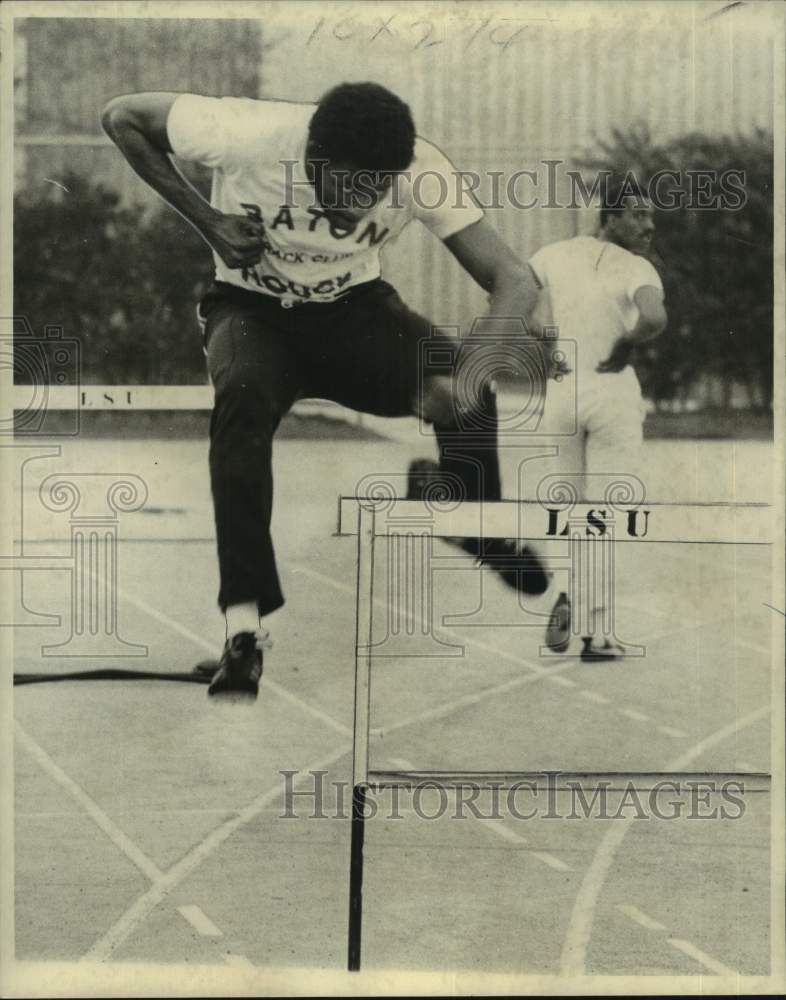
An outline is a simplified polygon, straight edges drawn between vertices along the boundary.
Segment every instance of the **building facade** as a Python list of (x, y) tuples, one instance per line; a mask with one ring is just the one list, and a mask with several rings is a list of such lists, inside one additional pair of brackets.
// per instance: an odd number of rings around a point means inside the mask
[[(721, 15), (716, 4), (529, 3), (523, 4), (269, 4), (261, 20), (25, 19), (17, 22), (16, 59), (17, 182), (28, 189), (73, 169), (118, 191), (126, 201), (156, 202), (156, 196), (139, 181), (100, 130), (99, 111), (108, 98), (122, 92), (160, 89), (312, 101), (341, 80), (372, 79), (390, 87), (411, 104), (419, 132), (442, 148), (458, 168), (480, 176), (479, 195), (494, 226), (524, 259), (546, 242), (593, 230), (597, 212), (575, 203), (567, 174), (616, 130), (645, 127), (655, 143), (694, 131), (716, 136), (773, 128), (773, 36), (766, 14), (737, 5)], [(466, 324), (484, 308), (484, 294), (462, 275), (456, 263), (424, 228), (411, 226), (385, 254), (385, 271), (411, 305), (443, 324)]]

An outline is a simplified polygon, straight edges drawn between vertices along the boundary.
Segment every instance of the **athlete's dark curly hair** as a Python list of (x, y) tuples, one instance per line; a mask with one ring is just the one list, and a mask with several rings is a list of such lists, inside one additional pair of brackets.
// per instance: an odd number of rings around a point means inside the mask
[(310, 122), (309, 135), (316, 158), (325, 159), (333, 163), (347, 164), (359, 169), (375, 172), (391, 172), (402, 171), (411, 164), (414, 154), (415, 128), (409, 107), (397, 96), (379, 84), (368, 82), (343, 83), (333, 88), (322, 97)]
[(601, 227), (605, 226), (609, 216), (623, 214), (626, 198), (634, 197), (639, 205), (649, 197), (647, 187), (643, 184), (629, 171), (625, 175), (613, 174), (605, 178), (601, 190), (600, 221)]

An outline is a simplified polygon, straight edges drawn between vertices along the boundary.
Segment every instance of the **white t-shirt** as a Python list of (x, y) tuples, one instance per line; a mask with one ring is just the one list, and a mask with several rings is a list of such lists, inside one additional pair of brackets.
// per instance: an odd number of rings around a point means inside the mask
[(536, 316), (542, 324), (556, 326), (560, 340), (575, 341), (575, 371), (585, 373), (594, 372), (597, 365), (608, 357), (616, 339), (633, 329), (638, 321), (639, 311), (633, 300), (636, 291), (646, 285), (662, 289), (661, 279), (653, 266), (646, 258), (632, 253), (612, 243), (589, 236), (579, 236), (544, 246), (533, 255), (529, 263), (544, 289)]
[(317, 105), (241, 98), (214, 98), (183, 94), (174, 101), (167, 122), (168, 138), (176, 157), (205, 164), (213, 170), (211, 204), (222, 213), (245, 214), (261, 219), (265, 226), (267, 247), (259, 264), (247, 269), (228, 269), (214, 252), (217, 279), (253, 291), (291, 301), (331, 301), (356, 284), (376, 278), (380, 273), (379, 249), (398, 234), (411, 219), (418, 219), (443, 240), (482, 218), (484, 214), (464, 188), (449, 160), (434, 146), (421, 138), (416, 139), (414, 160), (404, 177), (399, 177), (383, 198), (352, 230), (332, 226), (323, 213), (305, 171), (304, 158), (308, 126)]

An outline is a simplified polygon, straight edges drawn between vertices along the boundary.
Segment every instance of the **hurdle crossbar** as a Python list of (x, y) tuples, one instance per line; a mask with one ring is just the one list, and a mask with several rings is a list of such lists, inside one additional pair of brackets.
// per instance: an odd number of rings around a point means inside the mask
[(374, 791), (392, 787), (412, 789), (441, 788), (449, 789), (470, 788), (483, 788), (501, 790), (521, 789), (535, 792), (545, 789), (552, 791), (592, 790), (604, 788), (608, 791), (634, 789), (641, 791), (657, 790), (662, 783), (671, 781), (690, 782), (743, 782), (769, 786), (771, 776), (769, 772), (737, 771), (698, 771), (694, 772), (634, 771), (565, 771), (544, 770), (538, 771), (499, 771), (387, 770), (369, 770), (367, 788)]
[(504, 500), (489, 502), (430, 501), (342, 496), (339, 501), (337, 534), (352, 536), (358, 532), (357, 506), (373, 506), (377, 514), (373, 529), (376, 537), (427, 533), (433, 537), (476, 538), (504, 537), (547, 541), (583, 529), (588, 537), (598, 537), (603, 525), (616, 542), (645, 543), (768, 545), (772, 536), (772, 507), (766, 503), (670, 503), (643, 501), (631, 503), (603, 500), (570, 504), (555, 500)]
[[(361, 970), (365, 820), (365, 807), (369, 792), (387, 786), (457, 788), (468, 785), (491, 788), (541, 781), (550, 772), (516, 771), (446, 771), (369, 769), (369, 756), (375, 541), (379, 537), (393, 539), (410, 535), (463, 538), (499, 537), (546, 541), (564, 536), (594, 539), (601, 533), (619, 543), (771, 545), (773, 536), (773, 508), (767, 503), (702, 503), (624, 502), (609, 499), (588, 503), (566, 503), (564, 498), (522, 501), (470, 502), (400, 499), (388, 496), (341, 496), (338, 503), (338, 534), (357, 536), (357, 602), (348, 937), (348, 971)], [(621, 772), (558, 772), (558, 781), (569, 789), (571, 781), (588, 787), (621, 780)], [(756, 790), (768, 791), (770, 775), (765, 772), (712, 774), (714, 780), (748, 780), (756, 783)], [(657, 782), (680, 777), (672, 772), (627, 773), (624, 778), (653, 787)], [(695, 775), (697, 781), (708, 775)]]

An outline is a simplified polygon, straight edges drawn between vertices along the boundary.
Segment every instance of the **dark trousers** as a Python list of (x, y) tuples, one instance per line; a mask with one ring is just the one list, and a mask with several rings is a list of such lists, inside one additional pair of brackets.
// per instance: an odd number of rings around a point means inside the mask
[[(199, 304), (204, 323), (208, 371), (216, 393), (210, 426), (210, 468), (220, 573), (219, 604), (222, 610), (233, 604), (256, 600), (261, 616), (283, 605), (270, 530), (273, 498), (272, 439), (280, 421), (297, 398), (327, 398), (360, 412), (389, 417), (412, 415), (420, 387), (438, 370), (445, 375), (456, 362), (458, 342), (447, 338), (433, 365), (424, 346), (435, 342), (430, 323), (406, 307), (392, 287), (381, 279), (361, 285), (335, 303), (303, 303), (286, 309), (274, 298), (218, 282)], [(500, 499), (495, 397), (486, 385), (473, 409), (444, 425), (434, 426), (440, 446), (440, 466), (449, 481), (459, 482), (465, 500)]]

